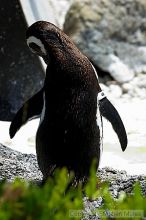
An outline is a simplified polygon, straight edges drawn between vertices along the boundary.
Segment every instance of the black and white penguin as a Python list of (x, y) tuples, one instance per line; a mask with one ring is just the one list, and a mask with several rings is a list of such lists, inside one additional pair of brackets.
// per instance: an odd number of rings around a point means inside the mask
[(121, 119), (118, 113), (114, 107), (109, 101), (100, 87), (96, 70), (86, 56), (82, 54), (67, 35), (54, 25), (45, 21), (38, 21), (28, 28), (26, 35), (27, 44), (31, 51), (43, 58), (47, 65), (45, 82), (43, 88), (23, 105), (14, 118), (10, 127), (10, 137), (12, 138), (20, 128), (24, 124), (29, 120), (34, 117), (40, 116), (40, 122), (36, 136), (36, 150), (39, 167), (43, 174), (44, 180), (48, 178), (53, 172), (56, 167), (62, 167), (66, 166), (69, 170), (73, 170), (77, 181), (87, 179), (89, 175), (89, 170), (93, 159), (96, 159), (96, 165), (98, 169), (100, 157), (101, 133), (99, 126), (97, 123), (97, 111), (99, 110), (100, 114), (109, 120), (118, 136), (123, 152), (126, 148), (127, 144), (127, 137), (125, 129)]

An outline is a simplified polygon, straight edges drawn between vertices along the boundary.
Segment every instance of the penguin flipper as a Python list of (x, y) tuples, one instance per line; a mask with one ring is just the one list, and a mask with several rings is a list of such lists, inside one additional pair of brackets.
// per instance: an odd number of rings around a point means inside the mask
[(23, 106), (19, 109), (11, 123), (9, 130), (10, 138), (13, 138), (17, 132), (21, 127), (22, 126), (29, 120), (33, 119), (39, 116), (40, 115), (43, 108), (43, 89), (40, 90), (40, 91), (33, 96), (27, 101), (23, 104)]
[(112, 125), (112, 126), (118, 137), (119, 141), (121, 145), (122, 151), (126, 151), (125, 150), (127, 146), (127, 142), (128, 143), (126, 131), (124, 125), (120, 116), (118, 112), (109, 100), (105, 97), (103, 99), (99, 100), (99, 108), (102, 116), (106, 118)]

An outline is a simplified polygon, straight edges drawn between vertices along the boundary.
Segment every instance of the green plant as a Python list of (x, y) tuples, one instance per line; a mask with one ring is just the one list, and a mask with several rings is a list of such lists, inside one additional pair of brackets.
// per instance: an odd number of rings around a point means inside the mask
[(112, 216), (112, 219), (130, 219), (139, 220), (144, 218), (145, 215), (146, 217), (146, 197), (142, 195), (141, 191), (141, 187), (139, 183), (138, 182), (134, 184), (133, 191), (131, 194), (126, 194), (125, 192), (121, 192), (118, 198), (116, 199), (114, 199), (111, 195), (109, 191), (109, 188), (107, 183), (102, 186), (99, 190), (98, 192), (98, 196), (102, 196), (104, 203), (103, 201), (103, 206), (98, 209), (99, 210), (94, 210), (94, 214), (96, 211), (101, 217), (101, 219), (110, 219)]
[[(100, 208), (96, 209), (92, 212), (93, 215), (98, 214), (101, 218), (102, 219), (131, 219), (138, 220), (143, 219), (146, 215), (146, 196), (142, 195), (142, 190), (139, 182), (136, 182), (133, 186), (133, 191), (129, 194), (124, 193), (126, 192), (121, 192), (118, 198), (117, 199), (113, 198), (109, 190), (109, 183), (107, 182), (102, 182), (99, 180), (97, 181), (94, 174), (95, 172), (94, 167), (91, 167), (90, 179), (85, 188), (86, 195), (90, 198), (93, 199), (101, 197), (103, 198), (103, 204)], [(97, 187), (97, 182), (98, 184), (98, 190)]]
[(111, 216), (114, 219), (123, 219), (124, 216), (126, 220), (127, 219), (133, 219), (135, 220), (142, 219), (143, 216), (146, 216), (146, 197), (142, 195), (141, 190), (140, 184), (136, 183), (131, 194), (121, 193), (118, 199), (114, 199), (111, 195), (109, 189), (109, 183), (102, 183), (95, 175), (95, 170), (92, 165), (89, 182), (85, 185), (84, 190), (80, 184), (76, 187), (68, 187), (73, 178), (73, 173), (69, 176), (66, 167), (60, 170), (56, 170), (53, 178), (49, 178), (46, 184), (42, 188), (32, 183), (29, 183), (23, 180), (17, 179), (12, 183), (8, 183), (4, 181), (0, 183), (0, 220), (62, 220), (60, 219), (67, 220), (78, 220), (83, 217), (82, 212), (84, 208), (83, 201), (83, 190), (85, 195), (91, 200), (98, 198), (99, 196), (103, 198), (103, 206), (93, 211), (93, 216), (97, 213), (103, 219), (110, 219)]
[[(2, 182), (0, 186), (0, 220), (24, 220), (22, 219), (29, 220), (47, 220), (49, 219), (54, 220), (58, 220), (63, 219), (68, 220), (70, 217), (70, 212), (73, 210), (83, 210), (82, 193), (81, 187), (80, 185), (76, 188), (71, 187), (68, 191), (67, 188), (69, 184), (72, 179), (72, 175), (69, 178), (67, 170), (64, 168), (61, 170), (57, 170), (53, 178), (48, 179), (48, 181), (43, 187), (39, 187), (33, 184), (29, 184), (23, 180), (17, 179), (12, 183)], [(74, 218), (72, 215), (72, 219), (80, 219), (78, 218)]]

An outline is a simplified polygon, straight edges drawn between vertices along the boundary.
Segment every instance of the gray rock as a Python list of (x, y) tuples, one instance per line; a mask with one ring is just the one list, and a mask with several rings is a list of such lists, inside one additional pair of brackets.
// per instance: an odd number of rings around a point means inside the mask
[(122, 94), (122, 88), (121, 90), (120, 86), (116, 85), (112, 85), (112, 83), (109, 87), (110, 91), (109, 91), (111, 96), (115, 98), (120, 98)]
[(13, 116), (23, 103), (23, 102), (31, 96), (38, 90), (42, 87), (44, 78), (44, 73), (38, 58), (30, 52), (27, 46), (25, 41), (25, 37), (27, 26), (18, 0), (12, 1), (1, 1), (0, 14), (1, 14), (0, 25), (1, 30), (0, 33), (0, 63), (1, 61), (0, 70), (0, 120), (8, 120), (8, 121), (12, 120)]
[[(29, 180), (41, 180), (42, 176), (41, 172), (38, 167), (36, 156), (32, 154), (24, 154), (17, 151), (11, 149), (0, 144), (0, 178), (1, 179), (5, 178), (9, 180), (13, 180), (16, 176)], [(145, 181), (145, 177), (141, 175), (139, 175), (131, 176), (126, 173), (126, 171), (120, 171), (110, 168), (106, 167), (102, 169), (99, 169), (97, 174), (103, 182), (104, 181), (110, 181), (111, 192), (115, 192), (116, 189), (117, 193), (113, 193), (114, 196), (115, 194), (119, 195), (120, 191), (125, 191), (128, 187), (131, 191), (134, 183), (139, 180), (143, 185), (144, 187)], [(91, 206), (98, 206), (102, 203), (102, 199), (100, 198), (99, 197), (97, 201), (92, 203)], [(143, 193), (146, 194), (146, 188), (143, 187)], [(87, 198), (86, 197), (85, 200), (85, 204), (87, 200)]]
[(42, 179), (42, 175), (38, 167), (36, 156), (31, 154), (23, 154), (17, 151), (15, 151), (11, 149), (0, 144), (0, 180), (4, 179), (5, 178), (9, 181), (11, 181), (17, 177), (23, 178), (27, 180), (38, 181), (39, 181)]
[(135, 78), (128, 83), (124, 83), (122, 86), (122, 88), (123, 92), (128, 94), (132, 97), (136, 97), (141, 99), (145, 99), (146, 97), (146, 75), (144, 74), (138, 74)]
[(103, 180), (105, 181), (109, 181), (110, 183), (110, 189), (111, 193), (115, 199), (116, 198), (117, 198), (121, 192), (131, 193), (133, 189), (134, 184), (138, 181), (139, 181), (142, 188), (142, 191), (145, 196), (146, 194), (146, 180), (144, 175), (136, 175), (132, 176), (127, 174), (126, 171), (121, 171), (117, 170), (107, 167), (104, 168), (99, 170), (98, 173), (99, 177)]
[(95, 0), (88, 0), (80, 1), (76, 0), (72, 5), (66, 16), (66, 19), (64, 25), (64, 30), (68, 35), (72, 37), (77, 46), (81, 49), (84, 54), (86, 54), (93, 63), (102, 70), (109, 73), (116, 80), (121, 83), (129, 81), (133, 78), (136, 73), (146, 72), (146, 37), (145, 33), (146, 27), (145, 19), (146, 9), (146, 1), (142, 0), (110, 0), (99, 0), (98, 2)]
[[(101, 179), (103, 181), (108, 181), (110, 184), (110, 189), (109, 187), (112, 196), (116, 199), (119, 195), (123, 195), (121, 193), (124, 195), (125, 192), (131, 194), (133, 189), (134, 184), (138, 181), (139, 181), (142, 188), (143, 195), (146, 195), (146, 183), (145, 176), (134, 176), (126, 175), (128, 174), (124, 171), (121, 171), (115, 170), (111, 168), (106, 167), (98, 171), (98, 175)], [(92, 219), (92, 220), (97, 219), (95, 220), (101, 219), (103, 219), (99, 217), (99, 214), (105, 215), (105, 213), (99, 211), (99, 213), (97, 208), (102, 206), (104, 202), (102, 198), (100, 197), (95, 201), (91, 201), (86, 198), (84, 200), (84, 207), (85, 207), (83, 220), (87, 220)], [(107, 209), (106, 212), (106, 216), (111, 214), (110, 213), (109, 211), (109, 214)]]
[[(5, 179), (9, 181), (13, 181), (15, 177), (19, 177), (28, 180), (40, 182), (42, 179), (42, 175), (38, 167), (36, 156), (31, 154), (23, 154), (17, 151), (15, 151), (11, 149), (0, 144), (0, 180)], [(131, 193), (135, 182), (139, 181), (141, 185), (143, 194), (146, 195), (146, 182), (145, 177), (141, 175), (139, 176), (133, 176), (127, 175), (126, 171), (121, 171), (115, 170), (111, 168), (106, 167), (106, 168), (99, 169), (97, 175), (100, 177), (101, 181), (109, 181), (110, 185), (110, 191), (113, 197), (117, 198), (121, 192)], [(102, 197), (100, 197), (93, 201), (90, 200), (86, 197), (83, 198), (84, 205), (84, 209), (83, 213), (84, 215), (83, 220), (96, 219), (100, 219), (98, 214), (96, 209), (102, 206), (104, 201)]]

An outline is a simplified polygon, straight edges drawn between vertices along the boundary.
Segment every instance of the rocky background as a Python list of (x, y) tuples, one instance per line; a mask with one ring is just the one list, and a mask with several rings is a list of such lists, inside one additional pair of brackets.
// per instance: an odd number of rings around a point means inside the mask
[[(110, 0), (112, 1), (104, 0), (90, 0), (92, 1), (86, 0), (81, 1), (75, 0), (67, 13), (64, 25), (64, 31), (73, 39), (76, 44), (81, 50), (93, 63), (102, 77), (106, 74), (110, 75), (112, 79), (121, 84), (128, 82), (135, 78), (138, 74), (146, 73), (146, 21), (145, 23), (146, 15), (146, 1), (140, 0), (135, 0), (133, 1), (129, 0), (125, 1), (121, 0)], [(144, 82), (140, 84), (140, 88), (145, 87), (146, 83), (145, 75), (139, 80)], [(127, 92), (128, 89), (129, 88), (122, 84), (124, 92)]]
[(10, 121), (14, 116), (16, 112), (20, 107), (24, 101), (34, 94), (43, 84), (44, 75), (42, 69), (41, 63), (37, 61), (39, 61), (38, 57), (34, 56), (29, 50), (26, 44), (25, 39), (25, 34), (27, 27), (20, 5), (18, 0), (12, 1), (0, 1), (0, 13), (1, 17), (0, 22), (0, 120), (6, 121)]
[[(54, 11), (56, 23), (59, 26), (71, 37), (82, 52), (88, 56), (91, 61), (96, 67), (103, 90), (104, 90), (121, 115), (127, 131), (129, 144), (125, 152), (121, 151), (118, 140), (111, 127), (105, 120), (104, 127), (103, 153), (100, 167), (98, 174), (103, 180), (109, 179), (111, 183), (111, 191), (113, 196), (117, 197), (120, 191), (131, 192), (134, 182), (139, 180), (145, 193), (145, 183), (146, 165), (145, 161), (146, 157), (146, 59), (146, 0), (140, 0), (76, 0), (72, 1), (66, 0), (48, 0), (48, 9)], [(18, 1), (15, 1), (16, 4), (11, 5), (15, 16), (10, 15), (1, 20), (2, 24), (1, 27), (0, 42), (2, 46), (0, 50), (1, 65), (0, 74), (0, 141), (3, 145), (0, 145), (0, 179), (6, 178), (11, 181), (17, 176), (30, 180), (40, 181), (42, 177), (37, 164), (35, 153), (35, 135), (39, 121), (37, 120), (30, 122), (24, 127), (20, 131), (13, 140), (10, 140), (8, 133), (10, 122), (5, 122), (6, 120), (10, 121), (25, 99), (26, 99), (42, 86), (44, 77), (41, 65), (37, 58), (30, 54), (24, 42), (24, 33), (26, 29), (26, 24)], [(86, 206), (87, 219), (99, 219), (90, 215), (90, 211), (102, 204), (102, 198), (96, 201), (90, 202), (85, 199), (85, 208)], [(6, 4), (0, 9), (1, 13), (5, 13), (5, 8)], [(114, 168), (106, 168), (107, 165)], [(7, 22), (9, 24), (6, 29)], [(125, 171), (118, 171), (123, 169)]]
[[(100, 79), (101, 85), (108, 97), (118, 110), (124, 122), (127, 131), (129, 144), (125, 152), (121, 151), (118, 140), (111, 127), (105, 120), (104, 127), (103, 152), (100, 167), (109, 166), (125, 170), (131, 174), (145, 174), (146, 170), (146, 165), (145, 161), (146, 155), (146, 100), (146, 39), (145, 30), (146, 2), (143, 0), (97, 0), (85, 0), (81, 1), (77, 0), (73, 1), (64, 0), (56, 1), (48, 0), (48, 9), (54, 11), (54, 15), (57, 25), (63, 29), (74, 41), (83, 53), (87, 55), (96, 68)], [(37, 90), (42, 86), (44, 76), (41, 66), (36, 57), (32, 56), (25, 44), (24, 39), (26, 25), (19, 2), (16, 0), (10, 7), (16, 16), (9, 16), (9, 24), (7, 28), (4, 18), (1, 28), (6, 35), (1, 35), (0, 41), (5, 40), (5, 43), (1, 49), (0, 55), (6, 64), (2, 63), (1, 67), (0, 100), (2, 100), (0, 116), (1, 121), (0, 124), (0, 142), (24, 153), (35, 153), (35, 135), (39, 121), (37, 120), (30, 122), (24, 127), (20, 131), (13, 140), (10, 140), (8, 133), (10, 122), (4, 122), (6, 119), (11, 120), (16, 111), (23, 102)], [(15, 34), (16, 41), (12, 42), (12, 34), (19, 25), (21, 26), (20, 33), (17, 31)], [(22, 63), (19, 54), (23, 52), (25, 55)], [(17, 20), (17, 25), (12, 25), (13, 18)], [(12, 45), (18, 48), (14, 50), (9, 49)], [(11, 54), (7, 56), (6, 49)], [(5, 11), (4, 4), (1, 10)], [(18, 63), (14, 58), (18, 58)], [(16, 51), (17, 56), (14, 55)]]

